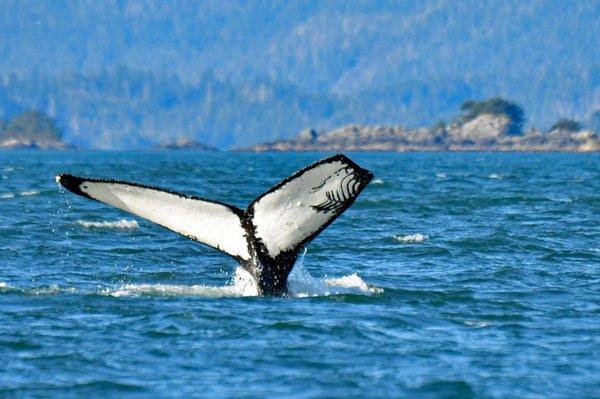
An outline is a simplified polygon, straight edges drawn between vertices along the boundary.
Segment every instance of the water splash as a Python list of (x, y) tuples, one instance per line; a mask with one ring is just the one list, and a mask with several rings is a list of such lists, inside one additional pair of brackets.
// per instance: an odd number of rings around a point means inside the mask
[(382, 293), (384, 289), (369, 285), (359, 276), (356, 273), (338, 278), (314, 278), (304, 266), (305, 249), (296, 263), (288, 279), (288, 286), (292, 297), (309, 297), (326, 296), (347, 294), (364, 295), (372, 295)]
[[(126, 284), (116, 289), (104, 289), (99, 293), (115, 297), (138, 296), (189, 296), (210, 298), (231, 297), (250, 297), (259, 295), (259, 291), (255, 281), (249, 273), (239, 265), (230, 284), (223, 286), (190, 285), (148, 284)], [(373, 295), (384, 291), (380, 288), (368, 285), (362, 278), (355, 273), (338, 278), (314, 278), (304, 266), (302, 255), (289, 277), (288, 282), (290, 297), (297, 298), (326, 296), (347, 294), (362, 295)]]
[[(223, 286), (193, 285), (159, 284), (146, 283), (140, 284), (125, 284), (116, 288), (102, 288), (95, 292), (97, 294), (115, 297), (146, 296), (175, 297), (185, 296), (210, 298), (231, 297), (245, 297), (258, 296), (259, 292), (257, 284), (250, 274), (242, 267), (238, 266), (230, 284)], [(304, 266), (304, 253), (298, 260), (288, 279), (288, 284), (291, 298), (317, 297), (348, 294), (369, 296), (382, 293), (383, 289), (368, 284), (359, 276), (355, 273), (337, 278), (317, 278), (312, 276)], [(0, 282), (0, 292), (17, 292), (27, 295), (55, 295), (78, 292), (75, 288), (71, 287), (66, 288), (55, 285), (25, 289), (16, 288), (4, 282)], [(81, 292), (86, 295), (90, 292)]]

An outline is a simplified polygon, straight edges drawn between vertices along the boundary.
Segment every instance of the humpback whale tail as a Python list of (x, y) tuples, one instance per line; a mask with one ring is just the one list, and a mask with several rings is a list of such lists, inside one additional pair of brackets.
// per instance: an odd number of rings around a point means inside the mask
[(293, 174), (254, 200), (245, 211), (224, 203), (186, 195), (163, 189), (124, 181), (91, 179), (65, 174), (56, 176), (57, 182), (75, 194), (107, 204), (146, 219), (201, 243), (211, 246), (235, 258), (256, 279), (261, 295), (284, 295), (287, 291), (287, 278), (302, 249), (351, 205), (373, 177), (372, 173), (360, 167), (346, 156), (339, 154), (315, 163)]

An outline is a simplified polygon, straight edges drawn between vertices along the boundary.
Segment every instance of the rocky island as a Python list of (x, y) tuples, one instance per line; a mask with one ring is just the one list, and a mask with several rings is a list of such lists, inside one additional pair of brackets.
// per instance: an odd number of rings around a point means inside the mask
[(27, 111), (7, 121), (0, 119), (0, 149), (17, 149), (21, 148), (38, 149), (69, 149), (73, 147), (64, 143), (61, 138), (62, 134), (52, 119), (41, 113), (34, 111)]
[(600, 151), (600, 138), (597, 132), (582, 129), (581, 125), (575, 121), (564, 119), (559, 121), (547, 131), (532, 128), (523, 133), (522, 128), (525, 119), (523, 110), (517, 105), (500, 98), (495, 98), (483, 101), (466, 101), (461, 108), (462, 114), (448, 124), (441, 122), (430, 128), (408, 129), (398, 126), (372, 126), (350, 125), (330, 131), (320, 132), (310, 129), (303, 131), (294, 139), (277, 141), (255, 145), (241, 150), (257, 152), (272, 151), (452, 151), (553, 151), (586, 152)]
[(184, 138), (176, 141), (158, 145), (154, 147), (154, 149), (167, 150), (181, 150), (204, 151), (218, 151), (217, 147), (210, 146), (191, 139)]

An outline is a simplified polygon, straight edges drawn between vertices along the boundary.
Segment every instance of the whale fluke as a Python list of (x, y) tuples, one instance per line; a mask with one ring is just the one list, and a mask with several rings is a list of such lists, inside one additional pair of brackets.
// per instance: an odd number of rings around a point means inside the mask
[(57, 175), (56, 180), (66, 189), (78, 195), (110, 205), (148, 220), (199, 242), (217, 249), (235, 258), (256, 279), (261, 295), (284, 295), (287, 291), (287, 278), (301, 250), (351, 205), (373, 177), (372, 173), (360, 167), (346, 156), (339, 154), (315, 163), (293, 174), (254, 200), (245, 211), (227, 204), (140, 184), (114, 180), (91, 179), (65, 174)]

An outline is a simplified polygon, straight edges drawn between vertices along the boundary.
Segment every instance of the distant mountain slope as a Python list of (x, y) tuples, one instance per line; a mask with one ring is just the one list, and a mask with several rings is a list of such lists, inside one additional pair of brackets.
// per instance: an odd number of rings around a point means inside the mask
[(64, 139), (70, 143), (82, 147), (122, 149), (148, 147), (179, 140), (184, 138), (223, 148), (239, 143), (256, 143), (293, 133), (316, 122), (318, 127), (331, 127), (327, 122), (332, 116), (334, 101), (326, 97), (305, 95), (294, 89), (267, 81), (256, 80), (235, 84), (227, 80), (219, 80), (209, 73), (205, 74), (194, 84), (183, 82), (179, 78), (138, 72), (118, 67), (114, 70), (91, 75), (67, 74), (58, 78), (10, 78), (0, 82), (0, 93), (12, 100), (5, 108), (0, 101), (0, 116), (30, 109), (37, 109), (56, 119), (64, 132)]
[[(142, 121), (120, 127), (135, 142), (153, 141), (152, 134), (174, 125), (175, 132), (193, 127), (198, 140), (221, 146), (250, 144), (268, 139), (289, 137), (304, 127), (327, 127), (345, 123), (425, 125), (450, 116), (465, 99), (501, 95), (521, 103), (527, 111), (530, 124), (547, 127), (560, 117), (584, 119), (600, 106), (600, 0), (559, 1), (553, 0), (427, 1), (205, 1), (97, 1), (93, 0), (21, 1), (7, 0), (0, 2), (0, 78), (4, 87), (16, 88), (15, 79), (32, 97), (0, 92), (0, 116), (8, 116), (33, 102), (53, 104), (67, 136), (94, 145), (101, 141), (108, 146), (127, 146), (128, 138), (111, 136), (133, 109)], [(165, 90), (179, 98), (177, 104), (129, 104), (131, 95), (96, 83), (120, 65), (130, 72), (126, 75), (152, 75), (157, 88), (161, 81), (179, 82)], [(107, 115), (123, 113), (112, 122), (101, 117), (78, 133), (73, 121), (86, 111), (71, 105), (80, 102)], [(211, 109), (221, 110), (221, 117), (203, 117), (203, 123), (177, 122), (176, 118), (193, 118), (199, 108), (198, 98), (210, 99)], [(269, 101), (259, 102), (257, 116), (236, 113), (241, 103), (249, 98), (264, 98), (265, 91), (274, 90)], [(226, 96), (215, 98), (202, 85), (210, 69), (215, 80), (228, 87)], [(69, 80), (72, 72), (78, 72), (78, 84)], [(103, 140), (91, 136), (100, 133), (110, 135)], [(82, 80), (87, 80), (88, 89), (82, 91)], [(48, 86), (34, 87), (43, 80)], [(193, 91), (192, 99), (184, 94)]]

